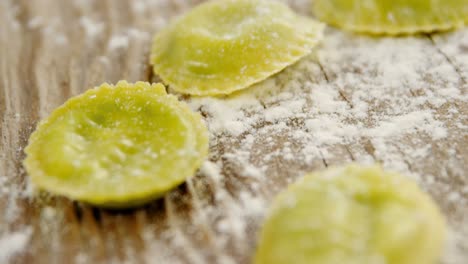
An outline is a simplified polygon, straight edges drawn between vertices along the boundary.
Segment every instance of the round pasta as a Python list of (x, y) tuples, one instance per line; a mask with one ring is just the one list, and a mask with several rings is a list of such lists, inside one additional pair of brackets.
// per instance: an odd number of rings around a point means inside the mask
[(342, 168), (334, 168), (318, 173), (309, 174), (290, 186), (274, 200), (270, 213), (263, 226), (254, 264), (282, 264), (286, 263), (303, 264), (334, 264), (345, 263), (350, 264), (373, 263), (402, 264), (431, 264), (436, 262), (440, 255), (444, 236), (444, 220), (437, 207), (428, 195), (422, 192), (415, 183), (398, 174), (384, 171), (379, 167), (361, 167), (357, 165), (352, 165)]
[(42, 190), (99, 206), (116, 208), (136, 206), (158, 197), (181, 183), (188, 177), (193, 175), (207, 155), (208, 149), (207, 130), (199, 115), (191, 111), (185, 104), (178, 101), (176, 97), (166, 94), (164, 85), (139, 82), (132, 84), (122, 81), (115, 86), (104, 84), (83, 94), (69, 100), (39, 124), (36, 130), (29, 139), (29, 144), (25, 150), (27, 157), (23, 163), (35, 186)]
[(466, 0), (313, 0), (313, 8), (315, 16), (332, 25), (351, 31), (376, 34), (388, 34), (392, 35), (401, 34), (426, 33), (453, 29), (462, 26), (468, 22), (468, 5)]
[(246, 88), (255, 83), (261, 81), (285, 68), (309, 53), (322, 37), (323, 31), (323, 25), (308, 18), (297, 15), (284, 4), (267, 0), (221, 0), (207, 2), (196, 7), (155, 36), (150, 60), (156, 74), (175, 91), (186, 94), (199, 95), (214, 95), (227, 94)]

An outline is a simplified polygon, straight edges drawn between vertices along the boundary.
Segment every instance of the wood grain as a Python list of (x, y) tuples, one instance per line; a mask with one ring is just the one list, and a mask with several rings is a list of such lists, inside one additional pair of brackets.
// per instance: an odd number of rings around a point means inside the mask
[[(468, 262), (468, 152), (468, 104), (466, 98), (468, 74), (468, 29), (450, 33), (385, 40), (348, 34), (335, 29), (328, 29), (327, 37), (317, 53), (269, 80), (286, 98), (260, 92), (257, 97), (261, 107), (244, 110), (260, 116), (270, 109), (306, 97), (304, 109), (295, 118), (281, 121), (286, 125), (279, 134), (271, 122), (258, 118), (249, 132), (238, 135), (212, 134), (210, 162), (220, 165), (222, 178), (215, 177), (205, 169), (163, 198), (142, 208), (125, 211), (105, 211), (59, 197), (29, 197), (27, 176), (21, 164), (24, 157), (23, 149), (37, 122), (69, 98), (104, 82), (154, 80), (147, 60), (152, 36), (170, 20), (195, 5), (200, 1), (178, 0), (103, 1), (1, 0), (0, 8), (0, 237), (31, 229), (26, 246), (7, 259), (14, 263), (248, 263), (255, 249), (256, 235), (267, 203), (262, 208), (260, 213), (244, 214), (247, 192), (267, 202), (289, 182), (309, 171), (350, 162), (381, 162), (387, 167), (423, 177), (423, 187), (430, 192), (442, 209), (454, 234), (453, 242), (449, 245), (443, 263), (460, 264)], [(424, 132), (405, 134), (401, 137), (378, 140), (371, 137), (317, 146), (317, 158), (308, 159), (300, 154), (304, 146), (294, 136), (308, 118), (326, 118), (337, 113), (315, 111), (315, 101), (309, 97), (314, 85), (334, 87), (337, 106), (356, 110), (355, 102), (369, 100), (366, 116), (346, 115), (346, 122), (373, 126), (376, 118), (383, 115), (396, 116), (400, 98), (418, 99), (433, 94), (434, 101), (427, 101), (419, 107), (421, 111), (428, 110), (447, 130), (447, 136), (437, 141)], [(371, 86), (384, 87), (379, 81), (382, 73), (377, 70), (393, 66), (382, 62), (391, 58), (397, 64), (406, 58), (397, 55), (422, 52), (428, 55), (407, 69), (420, 75), (425, 85), (405, 89), (389, 89), (385, 98), (372, 97)], [(240, 149), (246, 153), (246, 159), (255, 166), (265, 168), (265, 178), (249, 178), (242, 175), (243, 169), (237, 158), (229, 158)], [(307, 13), (308, 1), (285, 1), (299, 12)], [(296, 159), (273, 154), (287, 145)], [(458, 91), (459, 98), (442, 93), (441, 89), (449, 86)], [(435, 80), (433, 72), (442, 67), (450, 74)], [(294, 85), (287, 80), (289, 75), (313, 86)], [(413, 153), (422, 148), (428, 148), (431, 155), (419, 157)], [(247, 139), (254, 142), (249, 150), (242, 148)], [(202, 106), (200, 110), (210, 124), (209, 111), (205, 114)], [(365, 53), (376, 54), (375, 58), (359, 56)], [(388, 54), (376, 53), (378, 49), (386, 50)]]

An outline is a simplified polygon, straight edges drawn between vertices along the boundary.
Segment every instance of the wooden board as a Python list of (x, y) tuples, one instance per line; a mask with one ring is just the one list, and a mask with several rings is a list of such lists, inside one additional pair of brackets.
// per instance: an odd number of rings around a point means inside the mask
[[(28, 189), (27, 176), (21, 164), (24, 157), (23, 149), (37, 122), (69, 98), (103, 82), (155, 80), (148, 63), (148, 54), (152, 35), (167, 24), (169, 20), (194, 6), (199, 1), (179, 0), (97, 1), (1, 0), (0, 8), (0, 263), (248, 263), (255, 249), (256, 235), (269, 202), (285, 185), (306, 172), (353, 161), (363, 163), (381, 162), (386, 168), (399, 171), (417, 179), (442, 208), (451, 230), (442, 264), (468, 264), (468, 177), (467, 173), (468, 113), (468, 28), (451, 33), (393, 38), (374, 38), (353, 35), (330, 28), (322, 45), (310, 56), (268, 80), (231, 98), (203, 99), (184, 98), (193, 107), (203, 113), (211, 131), (211, 156), (197, 176), (159, 200), (139, 209), (115, 212), (97, 209), (59, 197), (33, 197)], [(309, 1), (292, 1), (288, 3), (299, 12), (308, 14)]]

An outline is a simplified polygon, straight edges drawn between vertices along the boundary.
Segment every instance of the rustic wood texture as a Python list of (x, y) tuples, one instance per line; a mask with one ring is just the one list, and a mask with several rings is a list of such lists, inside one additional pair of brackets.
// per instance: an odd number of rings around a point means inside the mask
[[(447, 219), (453, 237), (442, 262), (457, 264), (468, 263), (468, 153), (468, 106), (466, 94), (468, 86), (468, 29), (462, 29), (451, 33), (383, 39), (358, 36), (328, 28), (326, 38), (316, 53), (267, 81), (275, 87), (270, 93), (249, 90), (245, 93), (255, 93), (260, 107), (240, 109), (259, 117), (246, 131), (238, 135), (212, 132), (210, 165), (219, 164), (222, 177), (215, 177), (210, 168), (205, 168), (182, 186), (143, 208), (124, 211), (105, 211), (59, 197), (31, 197), (28, 190), (27, 176), (21, 164), (24, 157), (23, 149), (37, 122), (69, 98), (104, 82), (153, 80), (148, 62), (151, 36), (173, 18), (200, 2), (192, 0), (142, 0), (138, 1), (112, 0), (61, 1), (55, 0), (0, 0), (0, 240), (16, 232), (29, 235), (23, 246), (3, 260), (13, 263), (248, 263), (254, 251), (257, 232), (269, 200), (289, 182), (308, 171), (351, 162), (380, 162), (389, 168), (416, 175), (441, 207)], [(301, 155), (304, 140), (296, 138), (303, 129), (306, 119), (323, 120), (341, 118), (350, 124), (357, 123), (370, 128), (382, 116), (392, 117), (414, 112), (405, 106), (405, 100), (417, 100), (431, 97), (418, 107), (429, 114), (447, 130), (445, 136), (435, 140), (431, 131), (417, 130), (397, 137), (377, 138), (363, 136), (343, 143), (332, 140), (327, 144), (316, 145), (316, 156)], [(407, 89), (395, 88), (381, 82), (382, 72), (405, 61), (405, 54), (426, 54), (405, 70), (420, 76), (423, 85), (415, 87), (409, 83)], [(267, 111), (304, 98), (304, 103), (296, 117), (285, 120), (268, 120), (262, 117)], [(324, 87), (331, 87), (334, 105), (348, 112), (315, 111), (317, 103), (309, 94), (322, 91)], [(243, 177), (242, 164), (238, 164), (242, 152), (249, 162), (258, 168), (264, 168), (263, 177)], [(298, 12), (308, 14), (309, 1), (288, 1)], [(366, 116), (358, 115), (356, 102), (365, 102), (368, 97)], [(373, 86), (387, 89), (384, 97), (373, 96)], [(209, 124), (214, 121), (208, 109), (205, 113), (202, 101), (200, 109)], [(276, 154), (287, 146), (294, 158)], [(255, 207), (249, 197), (266, 202)], [(421, 156), (414, 153), (423, 148), (430, 154)], [(275, 125), (284, 121), (284, 127), (279, 133)], [(241, 147), (248, 142), (254, 142), (248, 149)], [(299, 85), (290, 83), (289, 79), (299, 80)]]

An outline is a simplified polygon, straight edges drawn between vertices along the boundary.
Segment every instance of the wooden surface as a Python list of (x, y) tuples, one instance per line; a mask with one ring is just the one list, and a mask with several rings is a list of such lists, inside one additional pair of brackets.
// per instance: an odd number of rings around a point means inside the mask
[[(188, 0), (118, 1), (0, 0), (0, 245), (0, 259), (6, 263), (247, 263), (254, 251), (257, 232), (269, 201), (287, 183), (308, 171), (349, 162), (380, 162), (387, 168), (399, 171), (417, 179), (442, 208), (451, 230), (443, 263), (468, 264), (468, 177), (467, 173), (468, 113), (467, 95), (468, 65), (468, 29), (444, 34), (382, 39), (357, 36), (330, 29), (317, 52), (262, 84), (245, 91), (240, 97), (251, 94), (250, 104), (238, 106), (239, 99), (184, 99), (204, 114), (211, 131), (211, 160), (198, 175), (176, 190), (143, 208), (121, 212), (109, 212), (57, 197), (36, 197), (29, 194), (26, 174), (21, 165), (24, 147), (37, 122), (69, 98), (103, 82), (150, 80), (151, 70), (147, 63), (151, 37), (173, 17), (187, 10), (197, 2)], [(298, 12), (308, 13), (308, 1), (289, 1)], [(215, 115), (219, 103), (225, 103), (231, 115)], [(234, 133), (228, 130), (230, 123), (241, 131)], [(294, 110), (292, 104), (301, 104)]]

